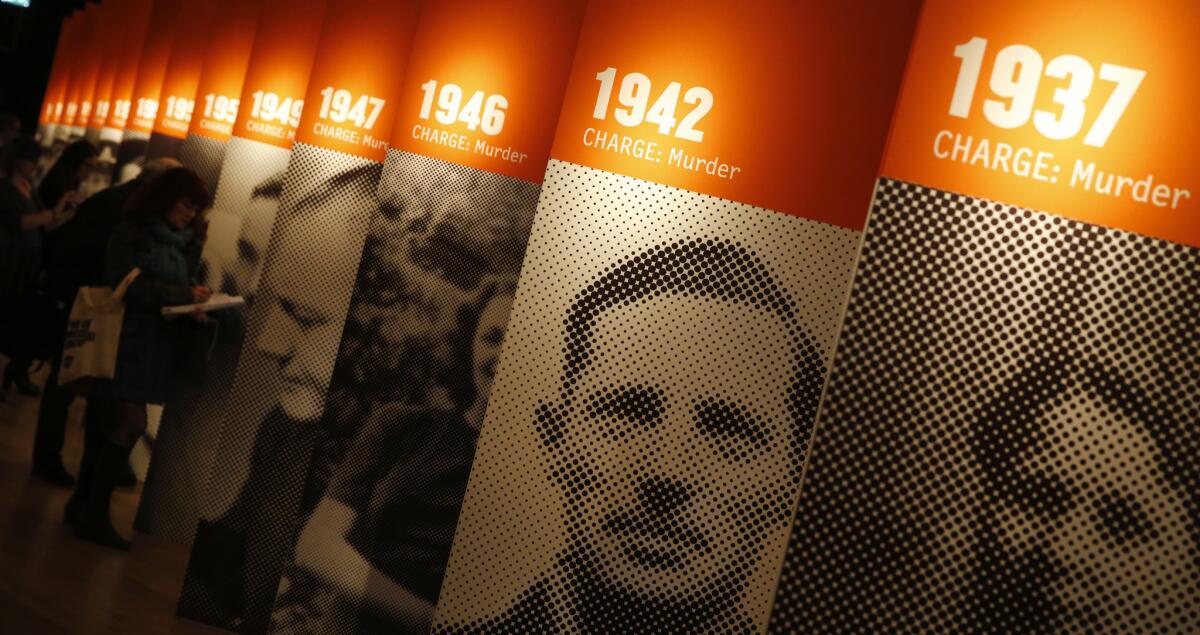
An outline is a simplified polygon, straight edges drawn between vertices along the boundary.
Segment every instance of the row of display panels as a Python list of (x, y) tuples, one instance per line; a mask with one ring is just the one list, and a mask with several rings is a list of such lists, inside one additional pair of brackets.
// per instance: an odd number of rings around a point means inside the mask
[(246, 310), (214, 314), (217, 326), (188, 328), (137, 519), (139, 530), (193, 544), (179, 614), (239, 632), (904, 631), (1188, 632), (1200, 628), (1200, 230), (1190, 149), (1200, 138), (1192, 81), (1200, 17), (1193, 3), (875, 3), (655, 1), (107, 0), (66, 20), (39, 129), (48, 147), (86, 136), (103, 147), (94, 188), (133, 177), (145, 159), (172, 155), (202, 174), (214, 191), (202, 281), (249, 300)]

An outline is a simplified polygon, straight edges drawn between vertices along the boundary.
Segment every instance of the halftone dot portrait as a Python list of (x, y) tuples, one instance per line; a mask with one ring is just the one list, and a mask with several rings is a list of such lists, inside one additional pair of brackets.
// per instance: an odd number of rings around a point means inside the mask
[(859, 236), (858, 232), (560, 161), (551, 161), (435, 622), (439, 633), (610, 632), (759, 632), (764, 627), (785, 544), (806, 449)]
[(1200, 630), (1200, 317), (1200, 249), (895, 180), (882, 179), (877, 191), (840, 343), (819, 417), (770, 627), (773, 632), (1188, 633)]
[(226, 403), (214, 418), (221, 424), (212, 467), (200, 501), (198, 526), (179, 607), (181, 616), (244, 632), (264, 632), (298, 498), (288, 495), (302, 487), (315, 423), (320, 416), (370, 216), (378, 206), (375, 192), (380, 170), (378, 163), (306, 144), (297, 144), (293, 149), (278, 202), (278, 215), (269, 232), (254, 303), (249, 309), (243, 343)]

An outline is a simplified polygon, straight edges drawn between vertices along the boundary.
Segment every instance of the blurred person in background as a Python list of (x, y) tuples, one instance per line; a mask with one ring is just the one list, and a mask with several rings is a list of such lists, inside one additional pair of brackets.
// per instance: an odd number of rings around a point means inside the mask
[[(63, 466), (61, 454), (64, 441), (68, 410), (74, 394), (58, 385), (58, 373), (61, 365), (63, 338), (73, 303), (79, 288), (104, 285), (105, 250), (112, 232), (124, 218), (126, 207), (132, 195), (146, 183), (170, 169), (181, 167), (177, 159), (159, 158), (148, 162), (146, 171), (136, 180), (101, 191), (80, 204), (75, 215), (56, 232), (56, 249), (45, 259), (47, 292), (54, 303), (53, 350), (50, 372), (42, 393), (33, 450), (33, 476), (64, 487), (74, 485), (74, 479)], [(125, 469), (121, 476), (121, 486), (137, 484), (131, 470)], [(89, 408), (85, 426), (94, 410)]]
[(22, 134), (6, 146), (3, 164), (5, 178), (0, 181), (0, 325), (0, 347), (10, 359), (4, 371), (1, 395), (14, 385), (21, 394), (34, 395), (40, 392), (28, 376), (30, 364), (39, 357), (39, 335), (42, 331), (37, 308), (41, 305), (44, 295), (40, 282), (43, 232), (53, 230), (69, 220), (81, 198), (77, 192), (69, 191), (58, 197), (53, 205), (46, 205), (33, 183), (42, 147), (30, 137)]
[(0, 112), (0, 153), (20, 134), (21, 124), (20, 119), (15, 115), (9, 112)]
[[(141, 272), (128, 287), (124, 298), (126, 310), (119, 343), (115, 379), (92, 396), (111, 400), (111, 427), (105, 443), (85, 448), (76, 491), (67, 504), (63, 521), (75, 525), (79, 537), (114, 549), (128, 549), (130, 544), (112, 527), (109, 511), (111, 495), (134, 444), (144, 433), (147, 426), (147, 404), (163, 404), (172, 374), (173, 354), (187, 322), (164, 318), (161, 311), (164, 307), (206, 302), (212, 294), (208, 288), (193, 282), (206, 233), (206, 224), (201, 213), (209, 204), (208, 191), (199, 176), (184, 167), (165, 171), (139, 190), (129, 204), (127, 216), (113, 231), (105, 254), (104, 283), (115, 288), (135, 267)], [(203, 322), (204, 314), (196, 312), (193, 319)]]

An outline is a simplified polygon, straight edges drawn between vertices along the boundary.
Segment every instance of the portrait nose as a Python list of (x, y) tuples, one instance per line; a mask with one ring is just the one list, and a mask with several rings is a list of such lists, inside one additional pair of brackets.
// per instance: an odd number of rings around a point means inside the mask
[(677, 480), (654, 476), (643, 479), (638, 486), (638, 498), (643, 507), (647, 508), (660, 515), (669, 515), (674, 513), (691, 499), (692, 495), (690, 488), (684, 483)]
[(283, 313), (282, 309), (277, 306), (272, 308), (269, 317), (256, 342), (257, 347), (261, 353), (281, 363), (286, 362), (292, 355), (292, 344), (295, 335), (289, 327), (289, 321)]

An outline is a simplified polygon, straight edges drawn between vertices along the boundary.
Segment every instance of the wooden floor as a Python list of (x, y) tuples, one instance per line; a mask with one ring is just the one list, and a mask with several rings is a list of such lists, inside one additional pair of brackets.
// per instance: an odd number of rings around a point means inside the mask
[[(222, 632), (175, 618), (174, 611), (188, 552), (182, 547), (141, 535), (135, 537), (133, 550), (122, 554), (80, 540), (61, 525), (61, 512), (69, 491), (29, 478), (30, 457), (38, 400), (8, 392), (0, 406), (0, 633), (7, 635), (42, 634), (106, 634), (201, 633), (210, 635)], [(140, 491), (120, 489), (114, 497), (114, 523), (124, 535), (129, 536)], [(68, 470), (75, 474), (82, 446), (81, 403), (72, 408), (64, 456)]]

